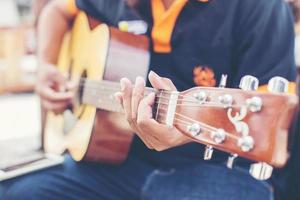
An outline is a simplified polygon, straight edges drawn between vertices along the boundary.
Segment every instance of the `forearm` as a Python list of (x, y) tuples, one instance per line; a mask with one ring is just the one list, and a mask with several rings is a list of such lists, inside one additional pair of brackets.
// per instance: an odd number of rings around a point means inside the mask
[(47, 5), (41, 14), (38, 26), (38, 58), (39, 62), (45, 62), (53, 64), (57, 64), (58, 55), (63, 39), (65, 32), (67, 31), (76, 14), (68, 12), (68, 8), (67, 1), (63, 0), (54, 0)]

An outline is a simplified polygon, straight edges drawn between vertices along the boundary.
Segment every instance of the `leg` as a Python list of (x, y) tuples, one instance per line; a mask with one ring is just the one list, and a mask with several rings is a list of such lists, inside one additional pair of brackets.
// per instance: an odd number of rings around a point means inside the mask
[(64, 165), (48, 169), (2, 183), (0, 183), (0, 200), (19, 200), (23, 199), (38, 200), (80, 200), (85, 199), (92, 200), (107, 199), (112, 200), (125, 199), (129, 198), (133, 200), (138, 199), (138, 195), (140, 192), (140, 185), (142, 185), (146, 178), (147, 174), (151, 174), (149, 167), (142, 162), (136, 159), (130, 158), (121, 166), (115, 166), (93, 163), (76, 163), (67, 155)]
[(162, 200), (160, 199), (169, 200), (216, 200), (220, 199), (225, 200), (273, 200), (273, 188), (265, 182), (261, 182), (254, 179), (244, 170), (230, 170), (225, 167), (206, 163), (200, 163), (193, 166), (189, 166), (185, 168), (169, 170), (164, 172), (156, 170), (148, 179), (143, 190), (143, 199), (148, 200)]

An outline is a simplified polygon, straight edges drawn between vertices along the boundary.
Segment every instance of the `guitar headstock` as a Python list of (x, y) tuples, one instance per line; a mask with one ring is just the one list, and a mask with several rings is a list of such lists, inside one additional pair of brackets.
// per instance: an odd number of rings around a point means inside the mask
[(164, 123), (170, 126), (176, 126), (183, 133), (200, 143), (207, 145), (204, 159), (209, 160), (213, 153), (213, 147), (231, 154), (228, 160), (228, 167), (231, 168), (235, 157), (240, 156), (254, 161), (263, 162), (252, 166), (252, 175), (259, 179), (266, 179), (254, 174), (260, 174), (253, 168), (260, 168), (264, 170), (271, 165), (275, 167), (282, 167), (286, 162), (289, 156), (288, 147), (288, 131), (293, 115), (298, 103), (298, 98), (296, 95), (286, 94), (288, 86), (288, 82), (284, 79), (280, 77), (275, 77), (270, 80), (268, 86), (269, 92), (257, 92), (258, 80), (254, 77), (250, 76), (246, 76), (241, 79), (240, 89), (218, 88), (196, 87), (183, 92), (171, 92), (167, 91), (161, 92), (157, 99), (157, 113), (156, 118), (159, 122)]

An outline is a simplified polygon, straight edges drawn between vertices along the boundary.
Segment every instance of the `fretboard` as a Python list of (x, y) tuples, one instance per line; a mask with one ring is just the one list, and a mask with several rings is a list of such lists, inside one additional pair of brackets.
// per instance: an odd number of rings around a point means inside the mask
[[(85, 81), (81, 83), (82, 85), (82, 103), (94, 106), (97, 108), (108, 111), (114, 112), (118, 112), (122, 113), (124, 111), (123, 110), (120, 104), (115, 99), (114, 94), (117, 92), (121, 91), (120, 84), (121, 83), (109, 81), (83, 80)], [(155, 92), (156, 91), (152, 88), (146, 88), (145, 96), (151, 92)]]

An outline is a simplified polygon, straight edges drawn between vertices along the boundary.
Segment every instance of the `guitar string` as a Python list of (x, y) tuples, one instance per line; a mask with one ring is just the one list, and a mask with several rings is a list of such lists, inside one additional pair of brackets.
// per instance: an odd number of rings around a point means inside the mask
[[(215, 127), (214, 127), (202, 122), (200, 122), (196, 120), (189, 117), (183, 115), (176, 112), (175, 113), (175, 118), (173, 119), (183, 120), (181, 119), (176, 117), (177, 114), (180, 117), (184, 118), (184, 119), (192, 121), (192, 122), (187, 121), (183, 121), (189, 125), (192, 125), (193, 123), (197, 123), (202, 127), (209, 129), (210, 129), (211, 132), (216, 131), (219, 129)], [(232, 133), (231, 133), (224, 131), (226, 135), (234, 139), (239, 139), (239, 137)], [(166, 111), (168, 110), (166, 109), (162, 109)], [(164, 115), (167, 116), (167, 115), (168, 114)]]
[[(205, 127), (211, 129), (211, 131), (215, 131), (219, 128), (213, 127), (211, 126), (202, 122), (200, 122), (189, 117), (183, 115), (177, 112), (175, 112), (175, 116), (174, 120), (175, 119), (181, 120), (177, 116), (184, 118), (186, 120), (190, 120), (188, 121), (184, 121), (187, 123), (191, 123), (188, 125), (192, 125), (192, 123), (198, 123), (202, 125), (202, 127)], [(163, 114), (159, 112), (160, 110), (167, 111), (168, 111), (168, 110), (164, 108), (158, 107), (158, 111), (157, 111), (161, 117), (164, 117), (168, 115), (165, 113), (164, 112), (165, 116), (163, 116)], [(231, 133), (225, 132), (226, 134), (227, 135), (235, 139), (240, 139), (237, 136)]]
[[(94, 83), (96, 84), (94, 86), (90, 86), (86, 84), (85, 87), (85, 89), (98, 89), (102, 91), (100, 92), (105, 91), (111, 91), (111, 93), (117, 92), (114, 90), (119, 90), (120, 92), (120, 87), (118, 86), (113, 89), (111, 85), (109, 86), (102, 86), (98, 84)], [(146, 93), (149, 92), (157, 92), (163, 94), (171, 94), (171, 95), (176, 91), (161, 90), (157, 90), (153, 88), (146, 88)], [(182, 97), (186, 99), (190, 99), (190, 101), (192, 101), (196, 103), (199, 103), (199, 101), (195, 101), (195, 98), (194, 98), (190, 96), (186, 96), (179, 93), (181, 92), (178, 92), (178, 97)], [(110, 84), (109, 82), (108, 84)], [(149, 91), (150, 90), (152, 91)]]
[[(216, 104), (210, 103), (212, 104), (208, 103), (207, 103), (199, 105), (192, 104), (176, 103), (163, 103), (159, 101), (155, 101), (155, 103), (162, 105), (173, 105), (180, 106), (195, 107), (206, 107), (211, 108), (211, 107), (224, 109), (228, 108), (226, 106), (225, 108), (223, 104), (219, 104), (215, 103)], [(230, 105), (230, 108), (241, 108), (244, 106), (236, 105)]]
[[(190, 102), (200, 104), (198, 103), (202, 103), (202, 102), (195, 100), (193, 97), (189, 96), (181, 95), (179, 92), (178, 97), (182, 97), (182, 99), (184, 99), (185, 102)], [(91, 87), (86, 85), (85, 89), (86, 88), (93, 88), (101, 90), (102, 93), (106, 91), (112, 91), (111, 86), (107, 86), (107, 87), (96, 85), (98, 86), (93, 87), (93, 86)], [(157, 90), (161, 94), (165, 93), (170, 94), (171, 94), (175, 91)], [(164, 97), (161, 95), (156, 97), (161, 98), (165, 98), (170, 99), (170, 97)], [(233, 107), (241, 107), (246, 105), (233, 105), (235, 106), (230, 106)], [(216, 103), (208, 102), (204, 102), (207, 104), (214, 104)], [(152, 88), (147, 88), (147, 89), (151, 89), (156, 90)], [(118, 89), (120, 89), (119, 86)], [(181, 99), (177, 99), (180, 100), (181, 100)], [(221, 103), (220, 105), (222, 105)], [(216, 108), (216, 105), (215, 106)]]
[[(104, 83), (106, 82), (101, 82), (102, 85), (101, 85), (98, 83), (86, 82), (88, 83), (85, 83), (79, 86), (85, 86), (85, 88), (87, 87), (93, 89), (93, 88), (97, 89), (106, 90), (106, 89), (110, 91), (112, 91), (111, 87), (112, 88), (120, 90), (120, 87), (118, 82), (110, 82)], [(161, 90), (153, 89), (155, 88), (146, 87), (146, 91), (149, 90), (151, 90), (153, 92), (159, 92), (161, 91), (162, 93), (171, 94), (175, 92), (179, 92), (177, 91)], [(112, 86), (110, 85), (115, 83), (119, 85), (117, 86), (118, 85), (114, 86)], [(90, 86), (87, 85), (90, 84), (92, 85)], [(107, 85), (110, 84), (109, 86), (104, 86)], [(182, 96), (180, 93), (179, 96), (181, 95)], [(92, 80), (87, 80), (90, 81)]]
[[(191, 97), (182, 95), (178, 95), (182, 97), (183, 98), (178, 98), (177, 101), (184, 101), (184, 103), (194, 103), (197, 105), (189, 104), (178, 104), (177, 102), (177, 105), (183, 106), (200, 107), (219, 107), (224, 108), (224, 105), (220, 103), (214, 102), (202, 102), (195, 100), (190, 100), (186, 98), (194, 99)], [(159, 95), (155, 97), (159, 99), (163, 99), (170, 100), (171, 98), (172, 97), (161, 96), (163, 95)], [(241, 108), (242, 106), (246, 106), (246, 104), (244, 105), (240, 104), (236, 104), (234, 105), (230, 105), (230, 107), (237, 108)], [(107, 92), (112, 90), (105, 90), (107, 91), (101, 90), (102, 93), (106, 93), (110, 94), (110, 92)], [(168, 104), (169, 106), (169, 103), (165, 103), (157, 101), (155, 101), (164, 104)], [(163, 92), (165, 92), (164, 90)]]
[[(198, 121), (183, 115), (176, 112), (175, 111), (175, 115), (179, 115), (178, 116), (186, 119), (191, 121), (195, 123), (201, 124), (202, 126), (202, 128), (206, 128), (207, 130), (213, 132), (211, 131), (215, 131), (218, 129), (215, 127), (209, 126), (209, 125)], [(240, 139), (235, 135), (234, 135), (231, 133), (225, 132), (226, 135), (235, 139)], [(181, 121), (186, 123), (190, 123), (192, 122), (185, 121), (181, 119), (180, 119), (175, 116), (176, 121), (177, 120), (181, 120)], [(167, 111), (167, 109), (161, 108), (162, 107), (158, 108), (158, 110), (162, 110)], [(163, 103), (163, 104), (168, 105), (167, 103)], [(162, 116), (162, 114), (159, 115)], [(188, 125), (193, 125), (191, 124), (190, 124)], [(160, 103), (162, 103), (161, 101)], [(209, 130), (210, 129), (212, 130)]]
[[(208, 129), (204, 128), (203, 128), (206, 132), (200, 134), (196, 136), (193, 135), (189, 133), (186, 135), (188, 135), (193, 138), (194, 138), (199, 141), (203, 142), (205, 138), (207, 141), (205, 142), (212, 142), (217, 143), (213, 140), (214, 139), (210, 137), (210, 140), (206, 139), (205, 137), (200, 139), (199, 137), (203, 136), (203, 134), (210, 136), (211, 136), (212, 131)], [(179, 119), (174, 119), (174, 125), (180, 125), (178, 126), (183, 125), (188, 125), (183, 121)], [(233, 136), (227, 133), (225, 133), (228, 138), (232, 138), (232, 139), (236, 140), (240, 139), (236, 136)], [(224, 144), (226, 139), (225, 137)]]
[[(85, 85), (85, 89), (96, 89), (100, 91), (102, 93), (106, 92), (107, 93), (109, 94), (110, 93), (120, 92), (120, 87), (116, 88), (118, 87), (114, 88), (118, 91), (114, 91), (111, 86), (106, 86), (108, 87), (102, 86), (89, 86)], [(150, 92), (154, 92), (154, 93), (156, 92), (162, 94), (171, 94), (175, 92), (175, 91), (160, 90), (156, 90), (151, 88), (146, 88), (145, 95)], [(189, 101), (193, 101), (197, 102), (193, 97), (185, 96), (179, 93), (178, 92), (178, 97), (182, 97), (188, 100), (189, 99), (191, 100)], [(151, 91), (146, 91), (148, 90), (153, 90)]]

